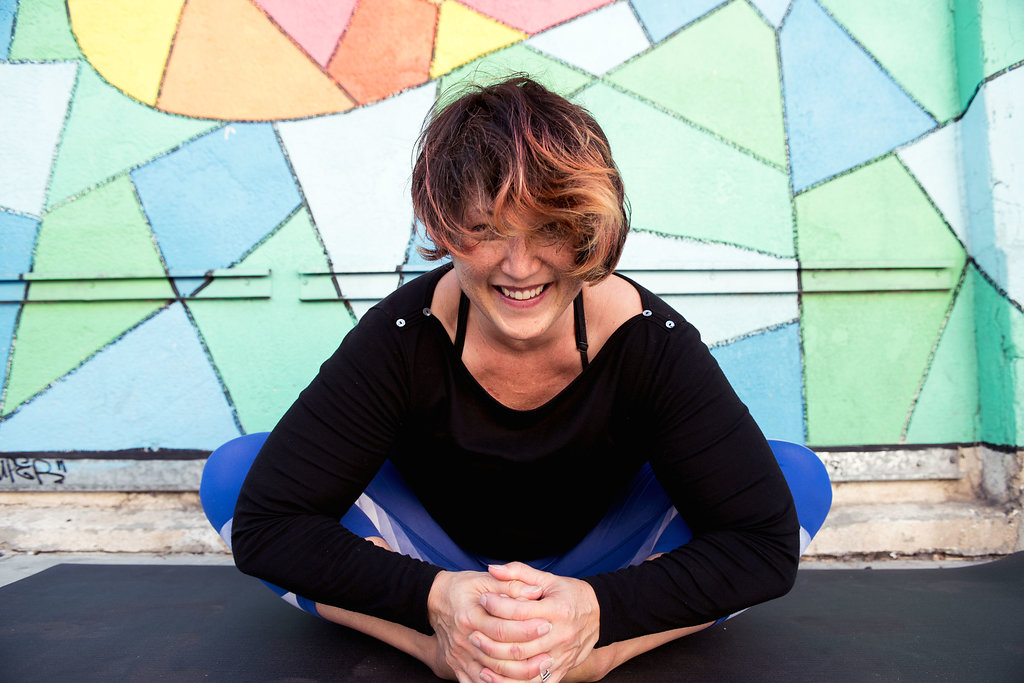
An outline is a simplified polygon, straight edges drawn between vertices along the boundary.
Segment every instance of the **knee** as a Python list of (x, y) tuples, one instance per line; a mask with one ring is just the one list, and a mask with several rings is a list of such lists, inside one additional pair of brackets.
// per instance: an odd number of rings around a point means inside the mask
[(240, 489), (251, 466), (269, 433), (255, 433), (233, 439), (211, 453), (203, 469), (199, 492), (202, 506), (209, 521), (218, 531), (231, 519)]

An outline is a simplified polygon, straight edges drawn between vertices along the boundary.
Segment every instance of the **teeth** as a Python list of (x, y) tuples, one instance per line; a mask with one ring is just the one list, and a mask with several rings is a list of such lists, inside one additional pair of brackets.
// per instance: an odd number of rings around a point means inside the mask
[(510, 290), (502, 286), (500, 289), (505, 296), (520, 301), (533, 298), (539, 295), (544, 290), (544, 286), (542, 285), (533, 289), (527, 290)]

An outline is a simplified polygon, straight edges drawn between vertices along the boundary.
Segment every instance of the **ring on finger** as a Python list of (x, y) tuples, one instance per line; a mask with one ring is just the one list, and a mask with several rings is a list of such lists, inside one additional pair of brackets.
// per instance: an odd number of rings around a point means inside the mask
[(542, 683), (546, 681), (551, 675), (551, 671), (552, 670), (548, 669), (541, 673), (540, 678), (540, 679)]

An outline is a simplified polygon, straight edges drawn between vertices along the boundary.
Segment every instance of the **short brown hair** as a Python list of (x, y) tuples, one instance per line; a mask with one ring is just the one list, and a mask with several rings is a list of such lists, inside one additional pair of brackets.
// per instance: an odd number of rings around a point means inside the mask
[(492, 213), (496, 232), (507, 235), (519, 229), (529, 236), (540, 234), (569, 242), (576, 250), (574, 275), (586, 281), (598, 281), (611, 273), (618, 261), (630, 225), (623, 185), (603, 130), (586, 110), (551, 92), (526, 76), (519, 75), (488, 85), (475, 85), (447, 106), (436, 105), (419, 138), (412, 178), (412, 197), (416, 215), (425, 226), (436, 248), (422, 251), (432, 261), (465, 250), (474, 243), (473, 226), (466, 225), (466, 216), (474, 207)]

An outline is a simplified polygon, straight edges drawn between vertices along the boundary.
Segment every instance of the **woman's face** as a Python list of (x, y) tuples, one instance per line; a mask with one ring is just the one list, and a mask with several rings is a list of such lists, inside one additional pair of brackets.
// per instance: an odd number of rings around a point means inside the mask
[(481, 239), (460, 254), (451, 254), (454, 268), (463, 291), (482, 316), (482, 320), (478, 319), (483, 332), (496, 341), (515, 346), (554, 339), (562, 331), (558, 324), (569, 312), (569, 306), (583, 286), (580, 279), (566, 275), (574, 266), (574, 249), (564, 242), (519, 234), (511, 237), (502, 237), (488, 231), (488, 222), (476, 222)]

